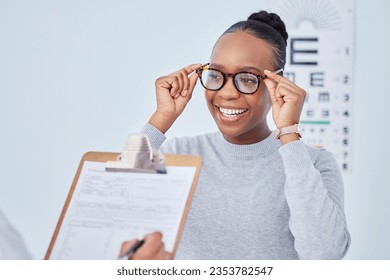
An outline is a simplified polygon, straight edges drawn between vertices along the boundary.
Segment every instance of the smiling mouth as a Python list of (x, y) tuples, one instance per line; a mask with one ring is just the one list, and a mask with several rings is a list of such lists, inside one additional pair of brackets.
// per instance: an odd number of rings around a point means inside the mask
[(232, 118), (242, 114), (248, 111), (248, 109), (229, 109), (223, 108), (216, 106), (221, 113), (226, 117), (228, 117)]

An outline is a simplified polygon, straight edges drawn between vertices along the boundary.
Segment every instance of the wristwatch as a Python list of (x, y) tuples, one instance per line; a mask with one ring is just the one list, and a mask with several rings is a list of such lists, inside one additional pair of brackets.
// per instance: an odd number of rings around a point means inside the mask
[(278, 129), (276, 129), (276, 138), (278, 139), (283, 135), (295, 133), (297, 133), (300, 139), (301, 137), (302, 139), (301, 132), (299, 124), (294, 124), (296, 125), (293, 125), (285, 127)]

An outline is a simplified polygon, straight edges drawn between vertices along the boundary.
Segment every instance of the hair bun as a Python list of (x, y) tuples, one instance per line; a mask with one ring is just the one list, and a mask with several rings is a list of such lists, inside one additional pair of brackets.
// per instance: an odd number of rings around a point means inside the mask
[(252, 20), (261, 22), (266, 24), (270, 26), (276, 30), (283, 38), (287, 43), (288, 35), (288, 34), (284, 23), (278, 15), (274, 13), (269, 13), (266, 11), (262, 11), (255, 13), (251, 14), (248, 18), (248, 20)]

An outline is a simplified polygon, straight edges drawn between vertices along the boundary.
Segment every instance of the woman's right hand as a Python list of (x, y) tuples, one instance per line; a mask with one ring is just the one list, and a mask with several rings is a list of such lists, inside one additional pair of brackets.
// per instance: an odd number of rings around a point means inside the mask
[(152, 116), (149, 121), (149, 123), (164, 133), (170, 128), (183, 111), (190, 100), (197, 81), (198, 76), (194, 71), (203, 65), (201, 64), (191, 64), (184, 68), (169, 75), (158, 78), (155, 83), (156, 90), (157, 108), (156, 112)]

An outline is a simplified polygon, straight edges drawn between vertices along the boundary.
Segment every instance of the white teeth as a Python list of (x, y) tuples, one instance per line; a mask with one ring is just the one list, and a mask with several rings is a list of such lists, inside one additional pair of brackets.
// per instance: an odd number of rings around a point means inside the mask
[(247, 111), (247, 109), (227, 109), (219, 107), (220, 112), (224, 115), (228, 117), (233, 117), (237, 115), (241, 114)]

